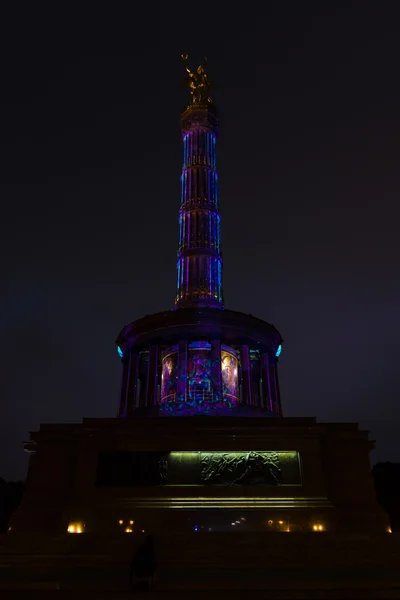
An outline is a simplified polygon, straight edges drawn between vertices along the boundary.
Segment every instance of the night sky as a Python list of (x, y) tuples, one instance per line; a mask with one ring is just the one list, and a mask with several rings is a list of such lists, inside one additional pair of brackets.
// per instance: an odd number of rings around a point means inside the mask
[(28, 461), (21, 444), (41, 422), (79, 422), (82, 417), (107, 417), (116, 415), (121, 367), (114, 343), (123, 325), (146, 314), (173, 307), (182, 157), (179, 120), (189, 96), (182, 84), (184, 72), (180, 54), (188, 51), (192, 68), (207, 54), (221, 126), (217, 149), (220, 188), (225, 307), (253, 314), (276, 325), (285, 341), (279, 365), (284, 416), (316, 416), (319, 420), (358, 421), (378, 443), (371, 460), (399, 460), (400, 336), (399, 218), (400, 178), (400, 36), (396, 2), (347, 2), (279, 2), (211, 3), (151, 2), (129, 13), (109, 3), (107, 12), (63, 13), (58, 2), (54, 12), (17, 12), (3, 15), (1, 83), (1, 221), (0, 359), (1, 363), (0, 478), (24, 478)]

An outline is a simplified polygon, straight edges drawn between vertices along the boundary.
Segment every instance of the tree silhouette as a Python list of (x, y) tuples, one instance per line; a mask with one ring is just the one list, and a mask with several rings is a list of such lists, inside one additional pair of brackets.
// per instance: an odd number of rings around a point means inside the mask
[(400, 532), (400, 463), (382, 462), (374, 465), (372, 472), (377, 499), (379, 503), (388, 514), (390, 521), (392, 532)]
[(8, 529), (10, 518), (12, 514), (20, 504), (22, 497), (24, 487), (24, 483), (22, 481), (12, 482), (6, 482), (4, 479), (0, 478), (0, 533), (6, 533)]

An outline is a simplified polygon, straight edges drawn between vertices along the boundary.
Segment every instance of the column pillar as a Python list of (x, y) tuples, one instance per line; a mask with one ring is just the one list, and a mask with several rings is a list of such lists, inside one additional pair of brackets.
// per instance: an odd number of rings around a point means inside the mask
[(268, 354), (265, 352), (260, 355), (261, 376), (262, 378), (262, 388), (264, 404), (264, 407), (268, 410), (272, 412), (274, 411), (271, 392), (271, 387), (269, 367), (269, 359)]
[(120, 400), (118, 409), (117, 416), (120, 417), (124, 416), (126, 403), (127, 391), (127, 387), (129, 372), (129, 357), (124, 357), (122, 360), (122, 378), (121, 385)]
[(250, 358), (248, 345), (244, 345), (240, 347), (241, 364), (242, 376), (242, 391), (243, 403), (249, 406), (252, 406), (251, 383)]
[(138, 368), (139, 358), (137, 353), (131, 352), (129, 359), (129, 374), (128, 378), (126, 399), (125, 408), (125, 416), (132, 416), (135, 410), (136, 406), (137, 385), (138, 379)]
[(159, 350), (158, 345), (151, 345), (149, 351), (149, 357), (147, 377), (146, 398), (146, 408), (150, 408), (157, 405), (157, 395), (158, 373), (158, 360)]
[(220, 340), (211, 340), (211, 372), (213, 384), (213, 401), (222, 400), (222, 392), (221, 369), (221, 344)]
[(270, 364), (269, 369), (270, 380), (271, 390), (271, 396), (273, 411), (276, 416), (281, 416), (280, 398), (278, 381), (276, 364)]
[(187, 396), (187, 371), (188, 349), (188, 344), (187, 340), (180, 340), (178, 344), (178, 370), (177, 377), (178, 375), (177, 388), (177, 400), (180, 402), (186, 402)]
[(275, 364), (274, 369), (275, 378), (276, 398), (276, 402), (277, 414), (282, 417), (283, 416), (282, 411), (280, 392), (279, 380), (277, 364)]

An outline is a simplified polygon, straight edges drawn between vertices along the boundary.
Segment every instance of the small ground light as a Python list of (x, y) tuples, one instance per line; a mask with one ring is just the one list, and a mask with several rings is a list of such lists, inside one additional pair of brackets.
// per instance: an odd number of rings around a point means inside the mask
[(272, 525), (273, 524), (273, 520), (269, 520), (268, 523), (268, 525)]
[(392, 533), (392, 530), (390, 526), (389, 525), (386, 529), (387, 534), (388, 533)]
[(84, 524), (79, 522), (75, 523), (71, 523), (68, 525), (67, 532), (70, 533), (76, 534), (80, 534), (82, 533), (84, 528)]
[(133, 522), (135, 521), (131, 520), (129, 521), (130, 525), (133, 525), (135, 523)]
[(146, 531), (143, 529), (140, 531), (143, 533)]
[(319, 531), (322, 531), (323, 530), (323, 526), (321, 525), (319, 525), (318, 528)]
[(277, 522), (281, 525), (283, 524), (283, 521), (281, 520)]
[(122, 525), (123, 524), (123, 520), (119, 520), (119, 524)]

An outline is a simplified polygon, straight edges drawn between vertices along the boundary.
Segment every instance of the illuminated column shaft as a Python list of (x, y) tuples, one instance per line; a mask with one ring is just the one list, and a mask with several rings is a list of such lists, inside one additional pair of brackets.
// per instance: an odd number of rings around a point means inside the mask
[(213, 340), (211, 343), (211, 370), (213, 385), (213, 392), (214, 400), (216, 401), (220, 399), (222, 395), (221, 366), (221, 344), (220, 340)]
[(125, 416), (126, 406), (127, 390), (129, 378), (129, 358), (124, 357), (122, 361), (122, 379), (121, 386), (120, 401), (117, 416), (120, 417)]
[(264, 400), (264, 406), (276, 416), (282, 416), (282, 409), (280, 399), (279, 382), (276, 361), (271, 361), (269, 358), (267, 353), (262, 353), (260, 357), (260, 361), (262, 381), (262, 393)]
[(277, 365), (275, 364), (270, 366), (270, 375), (272, 396), (273, 398), (274, 411), (277, 415), (282, 416), (282, 410), (280, 396), (279, 382), (278, 378)]
[(138, 353), (133, 352), (123, 358), (123, 373), (119, 408), (117, 416), (122, 417), (132, 416), (134, 412), (136, 399), (138, 376)]
[(194, 306), (207, 306), (223, 308), (222, 273), (222, 262), (220, 242), (220, 218), (218, 204), (218, 175), (216, 171), (216, 140), (218, 124), (214, 106), (210, 105), (192, 105), (183, 113), (181, 122), (184, 150), (184, 156), (181, 180), (181, 202), (179, 216), (179, 242), (177, 266), (177, 291), (175, 303), (177, 307)]
[(246, 405), (251, 406), (253, 405), (251, 389), (251, 365), (250, 361), (249, 348), (247, 345), (243, 345), (240, 349), (241, 362), (242, 374), (242, 402)]

